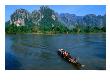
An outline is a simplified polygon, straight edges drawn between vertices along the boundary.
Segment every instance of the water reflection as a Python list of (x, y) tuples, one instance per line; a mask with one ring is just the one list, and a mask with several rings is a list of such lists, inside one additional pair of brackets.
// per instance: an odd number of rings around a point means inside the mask
[[(69, 51), (71, 54), (72, 55), (78, 58), (81, 63), (86, 65), (86, 68), (84, 69), (105, 69), (106, 63), (106, 41), (105, 34), (88, 34), (90, 35), (84, 34), (76, 34), (62, 35), (64, 34), (58, 35), (43, 35), (25, 34), (21, 34), (23, 35), (18, 34), (16, 35), (6, 35), (6, 69), (66, 69), (76, 69), (75, 67), (62, 60), (57, 54), (57, 49), (62, 48), (63, 48)], [(9, 54), (14, 54), (12, 55)], [(7, 54), (8, 52), (8, 56)], [(14, 68), (11, 68), (12, 67)]]
[(21, 65), (20, 63), (15, 56), (9, 53), (4, 54), (6, 55), (5, 60), (6, 64), (5, 62), (5, 69), (8, 70), (6, 69), (11, 70), (15, 70), (20, 69)]

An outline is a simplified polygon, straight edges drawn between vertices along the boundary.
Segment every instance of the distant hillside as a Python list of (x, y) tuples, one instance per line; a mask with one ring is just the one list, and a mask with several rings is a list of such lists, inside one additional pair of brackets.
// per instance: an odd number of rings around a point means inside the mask
[[(55, 30), (57, 31), (62, 30), (63, 27), (63, 31), (68, 29), (68, 30), (72, 30), (76, 28), (78, 28), (82, 29), (82, 28), (86, 29), (87, 28), (88, 30), (88, 26), (90, 28), (96, 28), (101, 29), (106, 27), (106, 15), (102, 16), (100, 15), (96, 16), (95, 14), (90, 14), (83, 16), (76, 16), (75, 14), (63, 13), (59, 14), (53, 10), (51, 9), (47, 6), (41, 6), (39, 10), (33, 10), (33, 12), (31, 13), (28, 11), (24, 9), (18, 9), (12, 14), (10, 18), (12, 18), (4, 24), (6, 24), (6, 27), (11, 27), (8, 25), (13, 25), (15, 27), (20, 27), (24, 28), (26, 27), (28, 28), (26, 29), (31, 28), (32, 31), (32, 28), (35, 30), (35, 29), (39, 30), (37, 29), (43, 29), (47, 30), (46, 29), (51, 31), (55, 31)], [(35, 28), (32, 27), (37, 27)], [(19, 30), (21, 30), (20, 28)], [(8, 29), (9, 31), (9, 28)]]
[(106, 27), (106, 15), (102, 16), (100, 15), (96, 16), (95, 14), (90, 14), (83, 16), (76, 16), (75, 14), (64, 13), (60, 14), (59, 19), (60, 23), (61, 22), (68, 27), (69, 27), (71, 28), (69, 29), (74, 28), (77, 26), (75, 25), (79, 25), (83, 27), (88, 27), (86, 26), (94, 27), (103, 28), (101, 27)]

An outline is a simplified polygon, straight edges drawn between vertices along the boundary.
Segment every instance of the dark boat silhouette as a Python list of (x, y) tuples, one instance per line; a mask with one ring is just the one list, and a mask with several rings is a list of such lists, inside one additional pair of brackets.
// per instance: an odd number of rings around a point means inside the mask
[[(78, 58), (77, 60), (76, 58), (71, 56), (69, 52), (68, 52), (63, 49), (59, 49), (57, 52), (59, 56), (68, 62), (73, 65), (78, 69), (82, 69), (81, 68), (85, 66), (83, 65), (78, 62)], [(66, 51), (67, 55), (65, 57), (65, 53)]]

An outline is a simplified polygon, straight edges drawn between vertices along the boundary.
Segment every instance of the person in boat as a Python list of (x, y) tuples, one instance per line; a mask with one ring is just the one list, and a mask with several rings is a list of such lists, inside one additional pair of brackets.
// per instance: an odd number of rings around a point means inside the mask
[(59, 50), (61, 53), (63, 55), (65, 51), (64, 49), (59, 49)]
[(59, 50), (61, 53), (63, 57), (70, 57), (70, 54), (69, 56), (70, 52), (69, 54), (68, 52), (63, 49), (59, 49)]
[(67, 57), (68, 57), (68, 53), (65, 51), (63, 54), (64, 58)]
[(66, 51), (63, 49), (59, 49), (59, 50), (64, 58), (67, 58), (69, 61), (74, 63), (77, 62), (76, 58), (70, 56), (70, 53)]
[(76, 58), (69, 58), (69, 61), (73, 63), (76, 63), (77, 62)]
[(64, 49), (59, 49), (60, 52), (64, 51)]

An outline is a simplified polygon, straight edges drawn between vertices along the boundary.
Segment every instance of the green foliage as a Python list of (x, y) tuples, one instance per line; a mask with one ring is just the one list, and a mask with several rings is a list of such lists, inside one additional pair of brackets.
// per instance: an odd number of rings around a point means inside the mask
[(106, 32), (106, 27), (102, 27), (101, 30), (101, 31)]
[(30, 33), (31, 32), (31, 28), (23, 26), (21, 26), (17, 27), (16, 25), (12, 24), (8, 26), (8, 28), (7, 26), (5, 30), (7, 34), (8, 33), (15, 34), (18, 33)]
[(97, 27), (90, 27), (90, 26), (83, 28), (77, 25), (76, 26), (76, 27), (71, 30), (70, 30), (66, 27), (60, 23), (56, 23), (56, 27), (43, 28), (39, 27), (33, 27), (19, 26), (17, 28), (17, 26), (13, 24), (9, 25), (5, 28), (6, 33), (16, 34), (17, 33), (43, 33), (44, 34), (49, 33), (53, 34), (54, 32), (54, 34), (59, 33), (93, 33), (102, 32), (106, 32), (106, 28), (104, 27), (101, 28)]
[(47, 6), (41, 6), (40, 9), (40, 13), (42, 13), (41, 19), (39, 23), (39, 27), (43, 30), (45, 31), (49, 30), (47, 31), (52, 31), (56, 26), (57, 28), (57, 24), (58, 20), (56, 20), (56, 16), (54, 11)]

